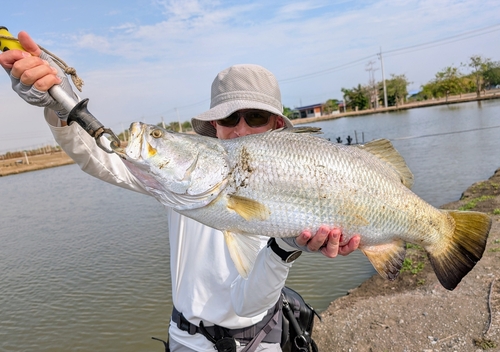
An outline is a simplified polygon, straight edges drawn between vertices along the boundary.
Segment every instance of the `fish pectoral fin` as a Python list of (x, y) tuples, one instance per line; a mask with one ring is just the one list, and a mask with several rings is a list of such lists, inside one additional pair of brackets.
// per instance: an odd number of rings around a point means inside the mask
[(234, 195), (228, 195), (227, 208), (234, 211), (246, 220), (248, 221), (253, 220), (265, 220), (269, 218), (270, 212), (268, 208), (263, 204), (251, 199), (245, 197)]
[(386, 139), (378, 139), (369, 142), (363, 145), (359, 145), (358, 147), (372, 154), (380, 159), (392, 167), (398, 175), (401, 181), (406, 187), (410, 189), (413, 185), (414, 181), (414, 177), (411, 171), (407, 165), (404, 159), (399, 152), (395, 149), (390, 141)]
[(224, 231), (224, 237), (231, 257), (240, 275), (246, 279), (253, 268), (259, 251), (260, 251), (261, 240), (259, 236), (251, 236), (235, 234), (228, 231)]
[(367, 257), (376, 270), (381, 276), (390, 280), (394, 280), (398, 275), (402, 267), (406, 252), (406, 243), (402, 240), (397, 240), (390, 243), (373, 246), (369, 246), (361, 248), (360, 249)]

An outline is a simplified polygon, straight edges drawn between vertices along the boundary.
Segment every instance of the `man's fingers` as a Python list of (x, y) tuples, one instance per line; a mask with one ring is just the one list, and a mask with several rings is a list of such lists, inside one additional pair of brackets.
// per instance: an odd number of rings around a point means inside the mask
[(297, 245), (302, 246), (306, 246), (308, 242), (311, 238), (312, 236), (310, 232), (311, 231), (305, 230), (296, 238), (296, 241)]
[(24, 31), (20, 31), (18, 35), (18, 39), (23, 48), (28, 52), (34, 56), (40, 56), (41, 52), (41, 50), (35, 42), (29, 35), (29, 34)]
[(47, 75), (37, 80), (33, 85), (36, 89), (43, 92), (47, 91), (53, 86), (61, 83), (61, 79), (59, 77), (52, 75)]
[(346, 245), (340, 247), (339, 250), (339, 254), (343, 256), (347, 255), (358, 249), (360, 241), (360, 236), (358, 235), (356, 235), (352, 237)]
[(52, 80), (55, 80), (56, 69), (50, 66), (49, 63), (37, 57), (33, 56), (30, 56), (22, 60), (16, 61), (12, 67), (11, 71), (11, 75), (16, 78), (20, 79), (23, 84), (28, 85), (33, 85), (37, 81), (45, 76), (50, 75), (54, 77)]
[(337, 228), (335, 228), (330, 231), (329, 231), (326, 245), (321, 248), (321, 252), (326, 256), (330, 258), (334, 258), (338, 255), (340, 246), (339, 245), (341, 234), (341, 230)]
[(10, 50), (6, 52), (5, 52), (0, 55), (0, 64), (3, 68), (8, 69), (12, 69), (13, 66), (17, 61), (27, 57), (31, 56), (29, 53), (18, 50)]
[(330, 231), (328, 227), (326, 226), (321, 226), (316, 233), (309, 241), (307, 244), (308, 249), (312, 251), (317, 251), (322, 247), (324, 246), (326, 241), (328, 241), (328, 236)]

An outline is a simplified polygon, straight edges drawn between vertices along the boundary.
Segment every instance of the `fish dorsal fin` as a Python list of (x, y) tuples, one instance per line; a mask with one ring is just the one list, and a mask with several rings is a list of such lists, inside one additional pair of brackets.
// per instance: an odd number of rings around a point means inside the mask
[(248, 221), (253, 220), (265, 220), (269, 218), (270, 212), (266, 206), (258, 202), (248, 198), (236, 195), (228, 195), (227, 202), (227, 208), (234, 211), (246, 220)]
[(400, 178), (402, 183), (408, 188), (412, 189), (411, 188), (413, 185), (414, 179), (413, 175), (411, 171), (408, 167), (404, 159), (394, 147), (390, 141), (386, 139), (378, 139), (367, 143), (363, 145), (358, 145), (358, 148), (362, 149), (368, 152), (377, 157), (388, 164), (396, 171)]
[(224, 237), (231, 257), (235, 265), (237, 270), (242, 277), (246, 279), (253, 268), (259, 251), (260, 250), (261, 240), (259, 236), (252, 236), (235, 234), (228, 231), (224, 231)]
[(390, 280), (394, 280), (398, 275), (402, 267), (406, 252), (406, 243), (401, 240), (397, 240), (390, 243), (373, 246), (360, 247), (360, 249), (367, 257), (376, 270), (381, 276)]
[(277, 129), (268, 131), (265, 133), (277, 133), (281, 132), (294, 133), (303, 133), (318, 134), (322, 134), (321, 127), (305, 126), (295, 126), (293, 127), (284, 127)]

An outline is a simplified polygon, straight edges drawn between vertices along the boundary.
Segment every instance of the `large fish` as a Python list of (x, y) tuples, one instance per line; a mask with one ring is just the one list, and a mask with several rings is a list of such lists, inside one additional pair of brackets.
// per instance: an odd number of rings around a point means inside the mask
[(377, 140), (361, 146), (348, 146), (336, 144), (308, 133), (295, 133), (301, 129), (289, 129), (274, 131), (227, 140), (170, 132), (153, 125), (133, 123), (130, 128), (130, 140), (126, 149), (115, 147), (115, 152), (121, 156), (129, 169), (151, 194), (164, 204), (189, 217), (209, 226), (223, 231), (232, 258), (241, 275), (246, 276), (252, 268), (257, 253), (258, 235), (274, 237), (296, 237), (305, 229), (310, 229), (313, 234), (322, 224), (341, 228), (346, 242), (355, 234), (361, 235), (359, 248), (382, 276), (392, 280), (398, 275), (405, 257), (406, 241), (424, 247), (439, 281), (447, 289), (453, 290), (483, 255), (492, 220), (484, 213), (438, 210), (410, 191), (413, 176), (400, 155), (388, 140)]

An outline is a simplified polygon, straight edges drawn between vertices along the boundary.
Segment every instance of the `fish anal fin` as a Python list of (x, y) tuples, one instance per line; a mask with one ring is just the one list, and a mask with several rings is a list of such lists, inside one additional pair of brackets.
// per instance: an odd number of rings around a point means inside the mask
[(371, 246), (365, 246), (360, 249), (367, 257), (378, 273), (383, 277), (390, 280), (394, 280), (398, 275), (402, 267), (406, 252), (406, 243), (402, 240), (396, 240), (390, 243)]
[(231, 257), (240, 275), (246, 279), (253, 268), (257, 256), (260, 249), (261, 239), (257, 236), (239, 235), (228, 231), (224, 231), (223, 234)]
[(396, 172), (400, 178), (402, 183), (410, 190), (413, 185), (414, 181), (414, 177), (411, 171), (407, 165), (404, 159), (399, 152), (395, 149), (390, 141), (386, 139), (378, 139), (369, 142), (363, 145), (359, 145), (358, 147), (368, 152), (377, 157), (391, 166)]
[(475, 265), (481, 258), (484, 252), (492, 222), (491, 218), (487, 215), (479, 212), (461, 211), (446, 211), (455, 223), (455, 229), (453, 234), (437, 245), (427, 247), (428, 256), (435, 273), (443, 287), (449, 290), (453, 290), (459, 283), (462, 279)]
[(227, 204), (227, 208), (234, 211), (248, 221), (253, 220), (265, 220), (269, 218), (270, 212), (268, 208), (263, 204), (251, 199), (244, 197), (236, 195), (228, 195)]

